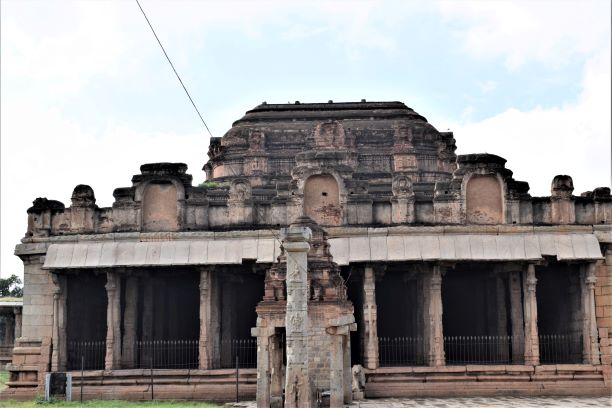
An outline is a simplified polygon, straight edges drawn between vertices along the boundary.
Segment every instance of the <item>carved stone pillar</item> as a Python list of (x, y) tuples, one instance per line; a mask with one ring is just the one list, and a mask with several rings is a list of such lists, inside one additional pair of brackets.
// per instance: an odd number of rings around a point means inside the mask
[[(272, 358), (271, 353), (271, 348), (274, 336), (274, 328), (263, 326), (259, 326), (251, 329), (251, 335), (257, 337), (257, 386), (256, 390), (257, 408), (271, 408), (271, 362)], [(258, 318), (258, 325), (263, 322)], [(279, 395), (282, 395), (282, 386)], [(282, 354), (281, 356), (281, 365), (282, 363)]]
[[(66, 297), (67, 284), (66, 283), (66, 276), (52, 273), (52, 280), (54, 284), (53, 297), (53, 316), (51, 370), (54, 372), (61, 371), (66, 371), (67, 357), (67, 349), (66, 328), (67, 320)], [(17, 321), (15, 323), (17, 328)]]
[(442, 304), (441, 286), (442, 280), (442, 267), (438, 264), (433, 264), (430, 274), (425, 281), (425, 288), (428, 292), (425, 297), (427, 304), (425, 310), (426, 314), (425, 321), (425, 335), (426, 339), (425, 343), (427, 347), (426, 353), (427, 363), (430, 366), (445, 366), (444, 340), (443, 338), (442, 315), (443, 311)]
[(590, 263), (584, 266), (582, 272), (583, 278), (582, 303), (583, 325), (582, 335), (583, 341), (583, 363), (590, 364), (596, 365), (600, 363), (600, 356), (598, 344), (598, 335), (595, 311), (595, 284), (597, 279), (595, 273), (596, 263)]
[(270, 360), (270, 379), (271, 383), (270, 386), (271, 404), (275, 407), (281, 407), (282, 403), (283, 387), (284, 383), (283, 358), (283, 345), (281, 341), (281, 334), (277, 333), (270, 338), (269, 348)]
[(330, 371), (330, 408), (340, 408), (344, 407), (344, 376), (343, 369), (344, 365), (343, 346), (343, 336), (339, 335), (331, 335)]
[(13, 309), (15, 317), (14, 337), (15, 341), (21, 337), (22, 319), (22, 308), (20, 307), (14, 307)]
[(221, 320), (220, 291), (219, 279), (217, 277), (216, 272), (211, 271), (210, 280), (210, 290), (209, 294), (211, 307), (210, 310), (210, 330), (208, 334), (208, 338), (210, 349), (211, 368), (215, 368), (220, 367), (220, 325)]
[(200, 282), (199, 286), (200, 292), (200, 306), (199, 313), (200, 321), (199, 344), (199, 369), (209, 369), (213, 368), (213, 353), (212, 340), (214, 333), (211, 332), (212, 308), (213, 310), (212, 297), (212, 292), (213, 288), (212, 281), (212, 271), (208, 269), (202, 269), (200, 272)]
[(344, 392), (344, 404), (352, 404), (352, 382), (351, 359), (351, 350), (350, 333), (346, 334), (348, 335), (343, 336), (343, 378), (344, 382), (343, 386)]
[(524, 363), (527, 365), (539, 365), (539, 344), (537, 318), (537, 312), (536, 289), (537, 280), (535, 274), (535, 264), (528, 264), (527, 269), (524, 273), (523, 282), (523, 292), (524, 328), (524, 334), (525, 338), (524, 345)]
[(364, 367), (370, 369), (376, 369), (379, 365), (379, 357), (377, 327), (377, 311), (375, 285), (375, 272), (372, 265), (366, 265), (364, 270), (363, 285), (363, 331), (362, 337), (363, 345), (362, 349), (363, 355)]
[(122, 368), (135, 368), (136, 360), (135, 348), (137, 339), (138, 315), (138, 300), (139, 292), (138, 288), (139, 280), (136, 276), (131, 275), (127, 277), (125, 284), (125, 304), (123, 324), (124, 334), (123, 332), (122, 349), (122, 354), (121, 358), (122, 362)]
[(107, 294), (107, 326), (106, 347), (105, 370), (114, 370), (120, 368), (121, 354), (121, 327), (120, 304), (120, 286), (121, 282), (119, 274), (115, 271), (109, 271), (107, 274), (107, 282), (105, 286)]
[(308, 295), (307, 262), (307, 254), (310, 247), (309, 242), (312, 235), (310, 228), (304, 227), (290, 227), (282, 230), (283, 246), (287, 256), (287, 270), (286, 274), (287, 298), (285, 319), (287, 360), (285, 390), (285, 408), (304, 408), (311, 407), (314, 401), (308, 369), (308, 334), (309, 328), (307, 304)]
[(524, 360), (524, 338), (525, 340), (524, 330), (523, 311), (522, 298), (521, 279), (519, 271), (513, 271), (509, 273), (510, 310), (512, 335), (512, 359), (513, 363), (522, 363)]

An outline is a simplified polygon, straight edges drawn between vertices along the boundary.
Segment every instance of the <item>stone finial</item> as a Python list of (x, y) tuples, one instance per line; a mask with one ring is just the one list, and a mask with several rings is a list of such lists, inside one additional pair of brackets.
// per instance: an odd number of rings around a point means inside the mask
[(553, 178), (551, 186), (551, 197), (554, 199), (569, 199), (571, 196), (574, 189), (573, 182), (572, 178), (567, 175), (558, 175)]
[(144, 164), (140, 166), (141, 173), (144, 175), (174, 175), (185, 174), (188, 168), (185, 163), (177, 163), (161, 162), (159, 163), (150, 163)]
[(609, 199), (611, 194), (611, 191), (609, 187), (598, 187), (593, 190), (594, 191), (589, 191), (581, 193), (581, 196), (584, 197), (595, 199)]
[(58, 201), (54, 200), (50, 200), (44, 197), (38, 197), (33, 202), (33, 206), (26, 211), (29, 213), (41, 213), (46, 211), (57, 212), (62, 212), (65, 208), (64, 204)]
[(95, 206), (96, 201), (93, 189), (87, 185), (79, 184), (74, 188), (71, 199), (73, 207), (91, 207)]

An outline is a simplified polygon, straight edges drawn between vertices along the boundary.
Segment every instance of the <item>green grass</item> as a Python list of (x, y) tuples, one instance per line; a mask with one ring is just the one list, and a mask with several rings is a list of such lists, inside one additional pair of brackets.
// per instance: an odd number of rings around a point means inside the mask
[(9, 375), (7, 371), (1, 371), (0, 374), (0, 391), (2, 391), (5, 387), (6, 389), (6, 382), (8, 381)]
[(76, 408), (81, 406), (91, 408), (177, 408), (188, 408), (192, 407), (205, 408), (217, 408), (222, 406), (209, 403), (197, 402), (159, 402), (155, 401), (151, 402), (131, 402), (116, 400), (103, 401), (99, 400), (84, 401), (82, 404), (77, 401), (70, 402), (58, 401), (52, 403), (41, 401), (0, 401), (0, 407), (3, 408), (60, 408), (67, 407)]

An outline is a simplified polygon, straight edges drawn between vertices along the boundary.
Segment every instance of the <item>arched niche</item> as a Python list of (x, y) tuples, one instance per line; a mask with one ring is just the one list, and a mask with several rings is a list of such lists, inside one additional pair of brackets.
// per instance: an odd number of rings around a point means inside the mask
[(503, 201), (502, 189), (499, 181), (497, 177), (492, 175), (474, 175), (469, 180), (466, 187), (466, 218), (468, 223), (475, 224), (500, 224), (504, 222)]
[(171, 181), (157, 181), (146, 184), (142, 198), (142, 231), (175, 231), (179, 229), (177, 204), (177, 188)]
[(311, 175), (306, 181), (304, 187), (304, 210), (305, 214), (321, 225), (340, 225), (342, 221), (342, 213), (340, 203), (339, 187), (335, 178), (329, 174)]

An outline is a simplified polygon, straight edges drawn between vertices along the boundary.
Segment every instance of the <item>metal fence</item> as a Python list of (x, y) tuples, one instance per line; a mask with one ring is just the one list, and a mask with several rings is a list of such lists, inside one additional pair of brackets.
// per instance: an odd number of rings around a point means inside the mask
[(137, 341), (135, 344), (135, 350), (137, 358), (136, 365), (137, 368), (171, 369), (195, 369), (199, 367), (199, 340), (148, 340), (146, 341)]
[(234, 339), (224, 340), (221, 342), (222, 354), (223, 354), (219, 368), (236, 368), (236, 357), (238, 357), (239, 368), (257, 368), (257, 342), (256, 338), (246, 338), (244, 339)]
[(511, 364), (511, 354), (512, 336), (446, 336), (444, 339), (444, 348), (446, 360), (446, 364), (451, 365), (474, 364)]
[(582, 362), (583, 341), (581, 334), (544, 334), (539, 336), (540, 364), (573, 364)]
[(424, 365), (423, 350), (423, 342), (421, 337), (379, 337), (379, 363), (381, 367), (405, 366)]
[(68, 370), (80, 370), (82, 363), (85, 370), (95, 370), (104, 369), (105, 365), (106, 345), (105, 339), (100, 341), (74, 341), (68, 342), (68, 354), (67, 365)]
[[(135, 341), (134, 346), (134, 368), (149, 369), (197, 369), (199, 365), (199, 339), (189, 340), (157, 340)], [(238, 357), (239, 368), (257, 368), (257, 343), (255, 338), (248, 338), (244, 339), (232, 339), (221, 341), (222, 358), (213, 364), (214, 368), (236, 368), (236, 357)], [(83, 369), (88, 370), (104, 369), (105, 365), (106, 347), (106, 341), (74, 341), (68, 343), (68, 370), (81, 370), (81, 361), (83, 358)]]

